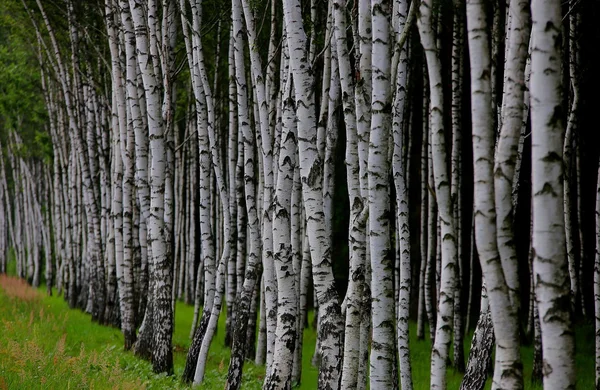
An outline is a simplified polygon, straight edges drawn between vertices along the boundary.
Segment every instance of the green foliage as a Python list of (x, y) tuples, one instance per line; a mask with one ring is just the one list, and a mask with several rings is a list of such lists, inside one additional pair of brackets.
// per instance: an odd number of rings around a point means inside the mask
[(0, 140), (5, 146), (10, 131), (16, 131), (24, 141), (22, 147), (16, 152), (22, 155), (41, 158), (49, 158), (52, 154), (51, 142), (46, 129), (47, 116), (45, 109), (41, 85), (40, 70), (35, 44), (35, 36), (32, 29), (24, 26), (29, 27), (31, 23), (26, 17), (24, 9), (18, 2), (2, 2), (0, 8)]

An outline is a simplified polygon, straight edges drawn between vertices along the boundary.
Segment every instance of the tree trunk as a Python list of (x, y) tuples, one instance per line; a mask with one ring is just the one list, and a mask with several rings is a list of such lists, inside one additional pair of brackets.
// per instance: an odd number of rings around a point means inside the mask
[(430, 124), (435, 190), (439, 213), (441, 245), (442, 249), (440, 298), (438, 304), (438, 308), (435, 338), (432, 351), (431, 366), (431, 389), (446, 389), (446, 369), (452, 332), (453, 305), (455, 284), (456, 277), (455, 272), (457, 251), (456, 242), (456, 235), (447, 170), (443, 115), (443, 96), (440, 58), (436, 45), (432, 25), (432, 1), (426, 1), (421, 2), (419, 17), (417, 21), (420, 36), (427, 60), (431, 100), (431, 111)]
[(356, 124), (354, 90), (350, 64), (350, 58), (345, 31), (347, 27), (345, 3), (336, 0), (333, 4), (333, 25), (335, 48), (337, 52), (339, 75), (341, 85), (343, 109), (346, 126), (346, 168), (350, 208), (349, 245), (350, 257), (348, 289), (346, 295), (346, 314), (341, 383), (341, 388), (357, 388), (359, 379), (358, 372), (360, 353), (361, 313), (364, 290), (365, 276), (364, 269), (365, 265), (366, 237), (365, 233), (367, 215), (360, 189), (360, 170), (358, 150), (358, 141)]
[(307, 219), (307, 228), (313, 265), (313, 277), (321, 314), (320, 320), (324, 323), (321, 329), (322, 356), (319, 373), (319, 388), (337, 388), (339, 383), (341, 364), (343, 325), (338, 296), (335, 286), (331, 265), (330, 249), (328, 243), (328, 238), (322, 235), (324, 226), (322, 184), (322, 162), (315, 147), (316, 135), (316, 122), (314, 114), (315, 103), (312, 92), (314, 80), (311, 67), (307, 60), (306, 35), (301, 23), (302, 18), (299, 0), (284, 1), (284, 18), (287, 32), (286, 39), (289, 47), (290, 59), (290, 67), (292, 72), (296, 97), (299, 158), (303, 197)]
[[(409, 218), (409, 170), (410, 148), (407, 142), (411, 128), (409, 111), (406, 103), (408, 84), (408, 51), (407, 47), (401, 47), (398, 65), (396, 70), (395, 91), (394, 101), (392, 107), (392, 125), (394, 145), (392, 161), (396, 198), (396, 212), (399, 260), (399, 273), (396, 322), (398, 356), (400, 368), (400, 382), (402, 390), (409, 390), (413, 389), (409, 342), (409, 316), (411, 284), (411, 256)], [(401, 35), (405, 29), (410, 27), (407, 23), (409, 9), (407, 1), (395, 1), (394, 5), (397, 24), (395, 29), (396, 39), (396, 49)]]
[(239, 0), (232, 2), (233, 27), (231, 40), (230, 44), (234, 47), (233, 51), (235, 64), (235, 77), (237, 85), (238, 123), (240, 127), (239, 131), (244, 147), (243, 156), (245, 201), (249, 232), (249, 248), (244, 281), (238, 296), (236, 306), (236, 321), (233, 333), (233, 342), (226, 387), (228, 389), (240, 389), (246, 347), (247, 329), (252, 299), (256, 286), (260, 279), (260, 231), (255, 186), (254, 135), (250, 126), (249, 110), (247, 98), (247, 85), (245, 76), (243, 39), (241, 33), (243, 27), (242, 18), (242, 4)]
[(482, 289), (481, 310), (473, 338), (464, 377), (460, 386), (460, 390), (481, 390), (484, 388), (488, 375), (492, 367), (492, 354), (495, 341), (491, 312), (489, 306), (485, 285)]
[(279, 169), (274, 200), (273, 227), (273, 247), (278, 289), (277, 324), (273, 364), (263, 387), (265, 389), (292, 388), (292, 373), (297, 333), (298, 300), (296, 288), (296, 277), (293, 267), (290, 224), (291, 200), (294, 172), (296, 164), (296, 152), (297, 142), (295, 124), (295, 105), (292, 96), (291, 78), (289, 78), (285, 87), (281, 144), (279, 155)]
[(173, 374), (172, 340), (173, 320), (173, 313), (171, 297), (172, 293), (172, 276), (167, 239), (165, 235), (165, 173), (167, 169), (167, 154), (165, 148), (165, 139), (160, 97), (161, 86), (158, 80), (159, 76), (153, 65), (154, 57), (151, 52), (158, 45), (156, 35), (152, 33), (147, 33), (148, 24), (154, 21), (157, 13), (156, 5), (152, 0), (148, 5), (148, 16), (146, 21), (142, 3), (137, 0), (129, 0), (135, 30), (137, 57), (144, 85), (148, 119), (150, 146), (152, 156), (150, 168), (150, 208), (151, 212), (148, 221), (148, 229), (151, 242), (153, 261), (153, 271), (155, 275), (154, 296), (154, 322), (162, 326), (154, 326), (154, 343), (152, 351), (153, 370), (158, 373), (163, 372)]
[(465, 25), (463, 11), (464, 1), (454, 1), (452, 52), (452, 103), (451, 107), (452, 123), (452, 153), (451, 157), (452, 165), (451, 176), (452, 180), (451, 189), (451, 195), (454, 209), (457, 243), (457, 262), (456, 273), (457, 281), (454, 298), (453, 341), (453, 360), (454, 368), (461, 373), (465, 372), (464, 351), (463, 343), (464, 339), (462, 287), (463, 283), (463, 260), (462, 219), (463, 212), (462, 207), (462, 182), (461, 178), (462, 158), (462, 109), (463, 85), (464, 29)]
[(494, 138), (492, 100), (492, 89), (489, 77), (491, 70), (491, 56), (485, 32), (486, 24), (484, 5), (467, 1), (467, 19), (471, 72), (473, 140), (474, 188), (476, 242), (484, 279), (489, 292), (489, 303), (497, 343), (493, 389), (523, 389), (523, 375), (520, 357), (519, 332), (517, 312), (510, 299), (510, 287), (506, 281), (498, 251), (493, 174)]
[(596, 244), (595, 257), (594, 280), (595, 324), (596, 333), (595, 346), (595, 376), (596, 390), (600, 389), (600, 167), (599, 165), (598, 174), (598, 178), (596, 198), (595, 220), (596, 230)]
[(568, 269), (565, 253), (565, 236), (564, 232), (562, 179), (563, 175), (562, 152), (564, 129), (561, 116), (562, 108), (561, 70), (562, 18), (560, 2), (534, 0), (531, 7), (533, 24), (532, 32), (534, 43), (532, 53), (531, 70), (532, 167), (533, 219), (533, 235), (535, 290), (538, 306), (541, 330), (544, 365), (543, 382), (545, 390), (575, 388), (574, 340), (570, 306), (570, 287)]

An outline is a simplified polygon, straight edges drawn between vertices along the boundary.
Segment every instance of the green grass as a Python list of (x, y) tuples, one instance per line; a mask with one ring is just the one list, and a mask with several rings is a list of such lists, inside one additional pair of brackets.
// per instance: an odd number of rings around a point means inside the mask
[[(595, 385), (594, 378), (594, 361), (595, 351), (593, 326), (586, 324), (576, 326), (576, 373), (578, 389), (593, 389)], [(411, 358), (413, 373), (414, 390), (422, 390), (429, 389), (430, 381), (430, 343), (428, 328), (425, 332), (426, 340), (416, 340), (416, 323), (410, 323), (410, 340)], [(542, 385), (532, 385), (531, 380), (533, 357), (533, 345), (523, 345), (520, 350), (524, 368), (524, 388), (533, 390), (542, 389)], [(449, 390), (459, 389), (462, 378), (462, 374), (449, 367), (447, 379)], [(465, 337), (464, 347), (465, 359), (468, 357), (472, 336), (472, 332)], [(486, 384), (485, 389), (491, 389), (491, 377)]]
[[(136, 358), (132, 353), (123, 351), (123, 338), (120, 330), (92, 323), (90, 316), (78, 310), (71, 310), (60, 296), (47, 297), (40, 288), (34, 298), (29, 295), (34, 290), (21, 284), (15, 290), (26, 290), (30, 293), (17, 292), (0, 289), (0, 389), (140, 389), (188, 388), (179, 382), (184, 367), (187, 350), (190, 344), (189, 335), (194, 308), (178, 302), (176, 309), (175, 328), (173, 339), (174, 349), (175, 377), (153, 374), (149, 362)], [(229, 349), (224, 347), (225, 322), (223, 314), (219, 321), (219, 326), (210, 350), (204, 382), (199, 389), (216, 389), (224, 387), (229, 359)], [(594, 336), (593, 327), (586, 325), (577, 326), (577, 388), (590, 389), (594, 387)], [(411, 323), (411, 354), (413, 366), (413, 381), (415, 390), (429, 389), (430, 340), (416, 340), (416, 325)], [(301, 389), (316, 389), (318, 372), (310, 363), (314, 351), (316, 335), (313, 329), (305, 329), (303, 348), (303, 371)], [(244, 367), (244, 389), (260, 389), (264, 378), (264, 368), (247, 361)], [(524, 364), (526, 389), (536, 389), (542, 387), (532, 387), (529, 381), (533, 351), (530, 346), (523, 346), (522, 353)], [(458, 389), (462, 376), (450, 368), (448, 375), (448, 389)], [(470, 335), (465, 340), (465, 353), (467, 357), (470, 340)], [(487, 390), (491, 386), (488, 379)]]

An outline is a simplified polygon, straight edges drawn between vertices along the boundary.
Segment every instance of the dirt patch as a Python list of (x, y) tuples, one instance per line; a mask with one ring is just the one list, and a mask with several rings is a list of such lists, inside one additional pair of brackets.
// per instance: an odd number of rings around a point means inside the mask
[(42, 296), (42, 294), (27, 284), (25, 280), (14, 277), (4, 275), (0, 275), (0, 287), (9, 297), (13, 297), (18, 298), (22, 300), (29, 301), (39, 300)]

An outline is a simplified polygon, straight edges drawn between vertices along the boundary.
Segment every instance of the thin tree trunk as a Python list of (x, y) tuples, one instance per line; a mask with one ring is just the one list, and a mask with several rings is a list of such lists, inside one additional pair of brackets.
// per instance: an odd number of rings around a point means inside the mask
[[(435, 340), (437, 292), (436, 286), (436, 267), (438, 232), (438, 209), (435, 194), (435, 189), (433, 165), (431, 136), (429, 134), (429, 114), (430, 106), (428, 98), (424, 98), (423, 113), (423, 131), (428, 132), (427, 153), (428, 175), (427, 179), (428, 197), (428, 207), (427, 220), (428, 222), (427, 253), (424, 286), (425, 305), (429, 326), (430, 339), (432, 346)], [(424, 96), (429, 96), (425, 92)], [(425, 83), (427, 88), (428, 82)]]
[(596, 390), (600, 389), (600, 167), (599, 165), (596, 199), (595, 219), (596, 231), (596, 244), (595, 257), (594, 280), (594, 291), (595, 313), (595, 327), (596, 331), (595, 344), (595, 378)]
[(358, 140), (356, 124), (354, 90), (352, 83), (349, 52), (346, 40), (346, 16), (345, 3), (336, 0), (333, 5), (334, 31), (334, 41), (336, 46), (341, 85), (343, 110), (346, 127), (346, 167), (350, 209), (349, 244), (350, 258), (349, 281), (346, 297), (346, 312), (345, 331), (341, 383), (341, 388), (354, 388), (358, 387), (359, 371), (361, 320), (361, 312), (364, 290), (365, 277), (364, 268), (365, 264), (366, 238), (365, 232), (367, 215), (360, 189), (360, 168), (358, 150)]
[(297, 139), (295, 125), (295, 105), (292, 96), (291, 78), (287, 80), (284, 96), (283, 121), (281, 143), (279, 154), (279, 169), (274, 200), (273, 227), (273, 247), (278, 289), (277, 324), (273, 364), (263, 387), (265, 389), (292, 388), (292, 375), (297, 333), (298, 298), (296, 288), (296, 276), (293, 269), (290, 216), (291, 210), (291, 199), (296, 158)]
[(523, 82), (527, 56), (527, 51), (530, 33), (529, 14), (529, 1), (512, 1), (509, 12), (510, 26), (507, 26), (508, 36), (506, 40), (507, 50), (507, 57), (505, 63), (503, 94), (501, 113), (501, 126), (494, 168), (494, 178), (498, 248), (507, 285), (509, 289), (510, 301), (518, 317), (520, 309), (518, 267), (513, 224), (515, 210), (513, 209), (512, 196), (513, 181), (515, 177), (515, 161), (517, 157), (519, 134), (523, 120), (524, 88)]
[(506, 281), (498, 249), (493, 174), (494, 138), (492, 100), (492, 88), (489, 76), (491, 69), (491, 58), (487, 38), (485, 12), (483, 4), (467, 1), (467, 21), (471, 71), (473, 140), (475, 225), (476, 233), (476, 243), (484, 279), (489, 292), (489, 303), (497, 345), (492, 389), (523, 389), (523, 375), (520, 354), (518, 318), (517, 312), (510, 299), (510, 287)]
[(432, 1), (423, 1), (420, 6), (420, 13), (417, 23), (421, 40), (427, 60), (431, 100), (431, 111), (430, 126), (434, 176), (437, 202), (439, 212), (441, 245), (442, 249), (440, 299), (438, 303), (438, 309), (435, 339), (432, 350), (431, 371), (431, 389), (446, 389), (446, 368), (452, 331), (453, 306), (455, 283), (455, 271), (457, 251), (456, 242), (456, 233), (454, 223), (447, 170), (443, 118), (443, 98), (440, 57), (437, 50), (432, 25)]
[[(577, 130), (579, 111), (579, 66), (578, 62), (579, 54), (579, 46), (576, 35), (578, 30), (578, 12), (572, 7), (569, 12), (569, 77), (572, 93), (572, 99), (568, 119), (563, 149), (564, 175), (563, 193), (564, 197), (564, 213), (565, 235), (571, 291), (571, 304), (575, 313), (577, 298), (581, 297), (583, 302), (583, 293), (580, 293), (579, 278), (575, 249), (575, 235), (572, 217), (572, 206), (578, 207), (576, 215), (580, 216), (580, 183), (577, 176), (579, 168), (578, 157), (573, 155), (573, 149), (575, 137)], [(583, 264), (583, 254), (585, 253), (582, 249), (579, 266), (581, 268)], [(575, 200), (572, 193), (573, 184), (576, 184)], [(578, 218), (577, 225), (580, 229), (581, 218)], [(577, 171), (574, 181), (572, 173)], [(577, 155), (581, 146), (577, 145)], [(580, 247), (583, 248), (584, 243), (580, 242)], [(580, 307), (585, 311), (585, 304)]]
[[(298, 303), (298, 314), (296, 324), (297, 334), (292, 375), (292, 385), (297, 387), (301, 382), (302, 366), (304, 325), (307, 317), (306, 290), (304, 290), (302, 285), (305, 281), (308, 270), (304, 267), (303, 258), (304, 228), (305, 222), (303, 216), (301, 198), (302, 194), (301, 189), (299, 166), (296, 164), (294, 172), (291, 205), (291, 222), (292, 244), (293, 268), (296, 279), (296, 287)], [(311, 266), (308, 261), (306, 266)]]
[[(398, 357), (400, 368), (400, 382), (402, 390), (409, 390), (413, 388), (409, 341), (409, 316), (411, 284), (411, 256), (409, 218), (409, 169), (410, 149), (407, 141), (409, 137), (410, 128), (409, 113), (406, 103), (409, 65), (408, 66), (408, 48), (402, 46), (396, 72), (394, 101), (392, 107), (392, 125), (394, 145), (393, 152), (393, 172), (396, 196), (397, 224), (397, 240), (399, 256), (399, 273), (397, 305), (396, 322)], [(394, 4), (397, 27), (395, 28), (396, 42), (400, 39), (400, 35), (408, 26), (407, 21), (409, 9), (408, 2), (397, 0)]]
[(461, 178), (462, 158), (462, 107), (463, 85), (464, 29), (465, 25), (463, 11), (464, 4), (462, 0), (456, 0), (454, 4), (452, 51), (452, 103), (451, 107), (452, 121), (452, 146), (451, 195), (454, 209), (457, 243), (457, 263), (456, 272), (457, 282), (454, 296), (453, 343), (453, 360), (454, 368), (461, 373), (465, 371), (464, 352), (463, 344), (464, 338), (462, 290), (464, 273), (463, 260), (462, 219), (463, 212), (461, 201), (462, 182)]
[[(420, 211), (420, 266), (419, 275), (418, 298), (417, 329), (417, 339), (424, 340), (425, 336), (426, 308), (426, 295), (425, 282), (427, 275), (426, 271), (428, 254), (427, 238), (428, 236), (428, 226), (427, 222), (429, 209), (428, 204), (429, 191), (428, 188), (428, 142), (427, 131), (423, 130), (422, 140), (420, 166), (421, 200)], [(424, 122), (423, 127), (426, 127)]]
[(240, 389), (246, 347), (246, 339), (248, 322), (253, 294), (260, 277), (260, 235), (255, 184), (254, 135), (250, 126), (249, 109), (247, 98), (247, 87), (244, 63), (244, 54), (242, 30), (242, 3), (238, 0), (232, 3), (233, 27), (230, 45), (234, 46), (235, 76), (237, 87), (238, 114), (240, 131), (244, 146), (244, 184), (246, 211), (248, 222), (250, 246), (245, 274), (236, 305), (236, 321), (233, 333), (233, 342), (226, 387), (228, 389)]
[(338, 297), (333, 276), (328, 239), (322, 235), (324, 225), (323, 214), (321, 170), (321, 163), (314, 142), (316, 138), (316, 122), (314, 114), (315, 103), (312, 93), (314, 79), (307, 57), (305, 32), (301, 23), (302, 18), (299, 0), (283, 1), (285, 23), (287, 32), (286, 39), (289, 47), (290, 59), (290, 66), (293, 76), (296, 99), (300, 170), (303, 196), (308, 224), (307, 228), (313, 265), (313, 276), (321, 313), (320, 320), (324, 323), (321, 327), (322, 356), (319, 373), (319, 388), (338, 388), (341, 368), (343, 325)]

